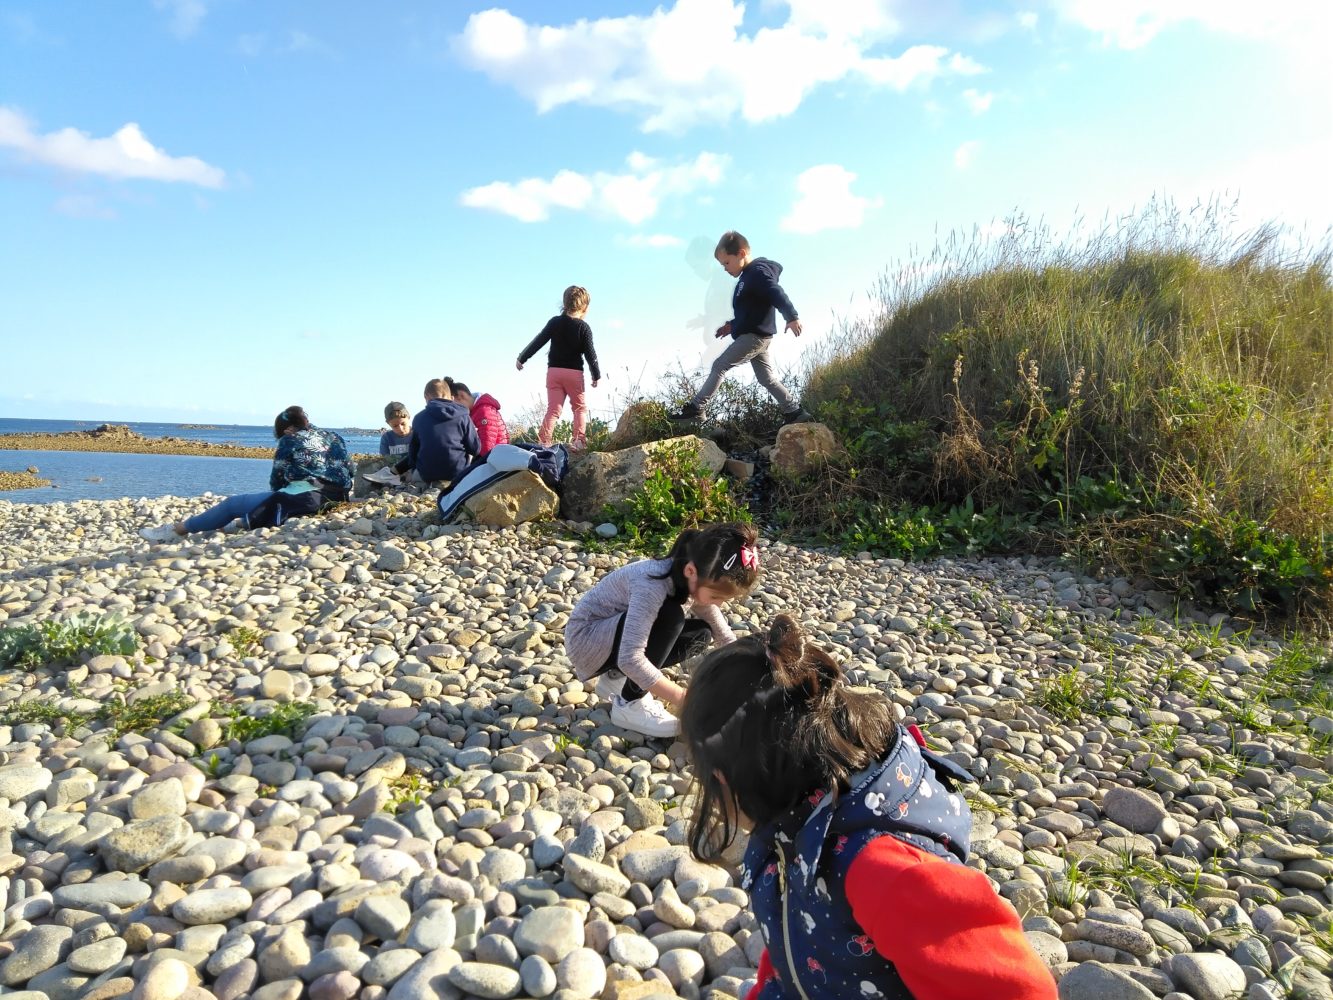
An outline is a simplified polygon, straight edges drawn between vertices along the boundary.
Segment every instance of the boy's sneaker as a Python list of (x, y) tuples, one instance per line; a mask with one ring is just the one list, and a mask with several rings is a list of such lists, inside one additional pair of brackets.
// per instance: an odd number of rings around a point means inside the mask
[(607, 701), (612, 701), (621, 695), (625, 682), (625, 675), (617, 670), (611, 670), (598, 676), (596, 680), (595, 689), (598, 696)]
[(783, 425), (786, 426), (797, 423), (814, 421), (814, 416), (803, 408), (798, 408), (797, 410), (783, 415)]
[(364, 479), (368, 482), (380, 485), (403, 485), (403, 477), (394, 471), (390, 465), (364, 475)]
[(679, 720), (659, 701), (648, 693), (641, 698), (633, 701), (626, 701), (617, 695), (613, 700), (610, 716), (613, 724), (621, 728), (653, 738), (666, 738), (678, 735), (680, 728)]
[(682, 407), (680, 411), (668, 415), (668, 420), (675, 422), (686, 422), (700, 419), (703, 415), (702, 409), (694, 404), (690, 403)]
[(178, 534), (172, 524), (144, 528), (139, 531), (139, 535), (150, 542), (161, 543), (179, 540), (182, 536)]

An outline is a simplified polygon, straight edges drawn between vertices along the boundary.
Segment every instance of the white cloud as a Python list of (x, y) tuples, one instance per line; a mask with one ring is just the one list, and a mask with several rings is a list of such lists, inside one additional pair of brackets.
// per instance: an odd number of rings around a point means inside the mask
[(990, 92), (980, 92), (972, 87), (962, 91), (962, 99), (973, 114), (979, 115), (989, 110), (994, 99), (994, 94)]
[(57, 213), (73, 218), (86, 219), (111, 220), (118, 218), (115, 210), (105, 205), (91, 195), (79, 194), (71, 194), (60, 197), (54, 204), (54, 208)]
[(681, 246), (685, 243), (681, 238), (668, 234), (636, 234), (626, 237), (623, 241), (625, 245), (638, 248), (673, 248)]
[(807, 235), (830, 229), (853, 229), (862, 226), (867, 211), (880, 206), (883, 199), (858, 196), (851, 191), (851, 186), (858, 175), (837, 164), (823, 164), (805, 170), (797, 177), (796, 184), (798, 195), (791, 209), (781, 222), (781, 229)]
[(207, 12), (207, 0), (153, 0), (154, 5), (158, 10), (167, 12), (170, 18), (169, 25), (173, 34), (182, 39), (194, 35)]
[(530, 23), (503, 9), (495, 8), (472, 14), (455, 44), (463, 60), (500, 83), (513, 87), (542, 113), (572, 102), (639, 114), (644, 131), (679, 130), (702, 121), (725, 122), (737, 116), (757, 123), (789, 115), (819, 86), (853, 78), (899, 90), (946, 75), (969, 75), (984, 70), (976, 61), (936, 45), (916, 45), (893, 57), (877, 51), (899, 28), (886, 0), (787, 0), (788, 18), (781, 26), (761, 28), (748, 35), (741, 31), (744, 3), (739, 0), (678, 0), (649, 14), (585, 19), (561, 26)]
[(628, 171), (623, 173), (598, 172), (588, 175), (564, 169), (550, 179), (528, 178), (516, 182), (498, 181), (463, 191), (459, 201), (465, 206), (496, 211), (525, 222), (545, 221), (553, 208), (596, 211), (617, 217), (632, 224), (639, 224), (655, 216), (663, 199), (688, 193), (702, 186), (716, 185), (721, 179), (729, 157), (706, 152), (700, 153), (693, 161), (666, 166), (656, 159), (634, 151), (627, 159)]
[(1101, 34), (1104, 43), (1128, 49), (1141, 47), (1163, 30), (1184, 22), (1195, 22), (1208, 29), (1247, 37), (1277, 37), (1302, 45), (1310, 44), (1312, 33), (1326, 41), (1330, 24), (1330, 5), (1320, 0), (1270, 0), (1261, 4), (1250, 0), (1049, 0), (1059, 17)]
[(107, 138), (94, 138), (76, 129), (68, 128), (43, 134), (36, 133), (26, 118), (13, 109), (0, 107), (0, 146), (14, 149), (29, 160), (75, 172), (95, 174), (118, 179), (134, 178), (187, 183), (213, 188), (223, 187), (226, 179), (224, 171), (194, 157), (173, 157), (151, 144), (136, 123), (128, 123)]
[(953, 156), (955, 166), (959, 171), (968, 169), (974, 161), (980, 150), (981, 144), (980, 140), (968, 140), (959, 145), (955, 150)]
[(337, 52), (333, 47), (321, 40), (301, 30), (292, 30), (273, 40), (264, 32), (239, 35), (237, 39), (237, 50), (243, 55), (249, 58), (255, 58), (267, 53), (292, 53), (309, 52), (326, 56), (337, 56)]
[(1037, 27), (1039, 16), (1037, 12), (1030, 10), (1024, 10), (1017, 13), (1017, 19), (1020, 26), (1029, 31), (1033, 30)]

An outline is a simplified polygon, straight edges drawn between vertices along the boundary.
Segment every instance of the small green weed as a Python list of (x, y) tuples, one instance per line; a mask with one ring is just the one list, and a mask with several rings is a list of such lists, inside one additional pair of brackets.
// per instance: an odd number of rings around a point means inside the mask
[(102, 616), (85, 612), (66, 619), (0, 628), (0, 668), (14, 666), (29, 668), (77, 661), (83, 657), (103, 654), (129, 656), (139, 649), (138, 637), (130, 623), (117, 616)]
[(1068, 722), (1077, 721), (1090, 706), (1089, 684), (1086, 676), (1076, 668), (1071, 667), (1056, 677), (1041, 683), (1036, 694), (1036, 704), (1048, 711), (1051, 715)]
[(263, 639), (263, 633), (253, 627), (243, 626), (236, 626), (227, 633), (227, 638), (239, 658), (249, 657), (257, 651)]
[(713, 522), (750, 521), (749, 513), (732, 495), (727, 480), (716, 475), (700, 461), (697, 446), (684, 442), (670, 441), (656, 448), (649, 462), (649, 471), (642, 486), (617, 506), (606, 507), (606, 517), (618, 527), (628, 543), (641, 551), (661, 551), (669, 547), (681, 530)]
[(270, 735), (283, 735), (294, 739), (302, 725), (319, 710), (315, 705), (307, 702), (290, 702), (279, 704), (266, 714), (257, 716), (241, 714), (234, 717), (224, 726), (224, 740), (235, 740), (244, 743)]
[(28, 723), (39, 723), (53, 726), (62, 721), (68, 729), (89, 726), (96, 722), (104, 722), (113, 740), (129, 732), (145, 733), (161, 727), (164, 722), (197, 703), (182, 691), (176, 691), (130, 703), (120, 699), (111, 700), (92, 712), (63, 712), (54, 703), (34, 700), (12, 704), (0, 710), (0, 724), (12, 726)]
[(389, 781), (388, 786), (390, 793), (389, 803), (391, 812), (396, 813), (406, 808), (424, 804), (435, 789), (418, 770), (406, 770), (402, 775)]

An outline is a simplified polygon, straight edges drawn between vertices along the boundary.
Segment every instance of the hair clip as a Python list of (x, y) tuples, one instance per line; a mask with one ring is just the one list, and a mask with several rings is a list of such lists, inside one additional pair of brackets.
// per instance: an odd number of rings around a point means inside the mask
[(737, 559), (739, 552), (732, 554), (723, 564), (722, 568), (725, 572), (731, 570)]
[(739, 552), (743, 568), (750, 570), (757, 570), (759, 567), (759, 553), (755, 546), (747, 545), (743, 545)]

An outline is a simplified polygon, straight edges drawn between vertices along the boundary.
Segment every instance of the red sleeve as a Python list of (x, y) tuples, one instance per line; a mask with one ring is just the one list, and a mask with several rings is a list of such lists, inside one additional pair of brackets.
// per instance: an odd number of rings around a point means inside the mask
[(846, 892), (855, 918), (871, 939), (879, 953), (892, 962), (915, 1000), (1057, 1000), (1055, 979), (1025, 939), (1016, 913), (995, 893), (984, 873), (940, 859), (888, 835), (872, 841), (859, 853), (849, 869)]
[(768, 950), (766, 948), (762, 954), (755, 985), (747, 995), (745, 1000), (757, 1000), (764, 986), (774, 975)]

